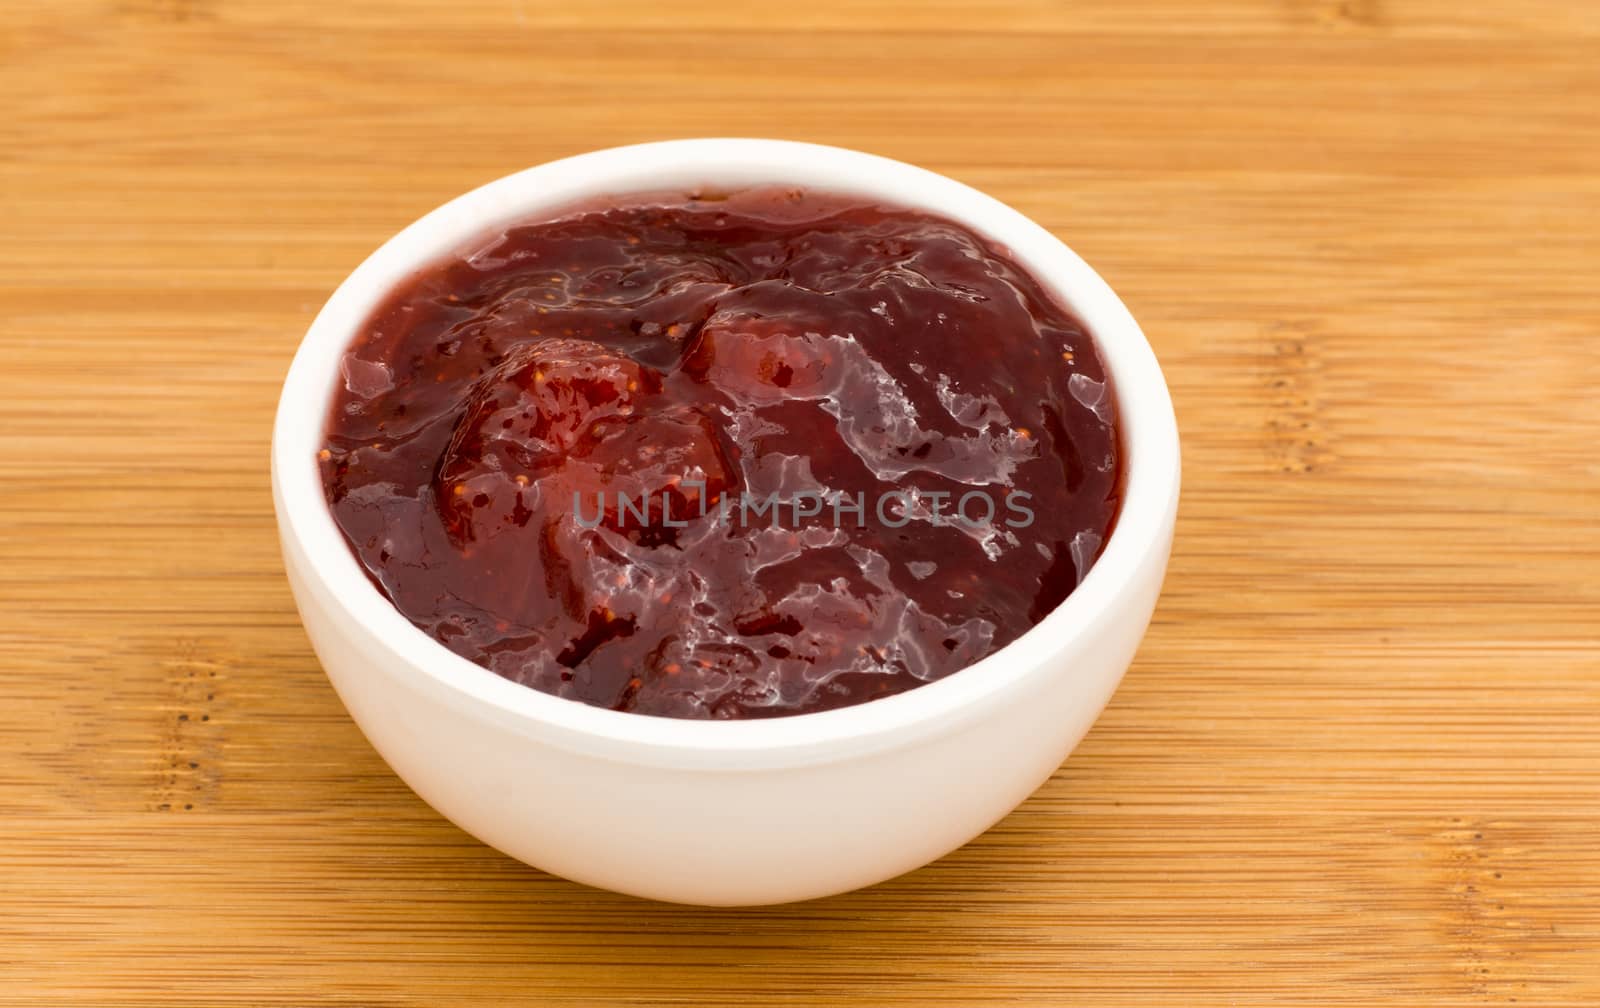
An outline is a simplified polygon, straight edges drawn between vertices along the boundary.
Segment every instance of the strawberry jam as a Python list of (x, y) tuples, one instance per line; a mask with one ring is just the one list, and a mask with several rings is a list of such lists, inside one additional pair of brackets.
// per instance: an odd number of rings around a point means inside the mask
[(820, 711), (891, 695), (956, 672), (1015, 639), (1069, 595), (1093, 563), (1117, 515), (1120, 465), (1112, 390), (1089, 333), (1000, 248), (952, 221), (855, 197), (762, 188), (722, 195), (656, 195), (510, 226), (419, 272), (382, 300), (344, 355), (320, 464), (331, 512), (368, 576), (408, 619), (451, 650), (528, 687), (606, 708), (680, 718), (750, 718)]

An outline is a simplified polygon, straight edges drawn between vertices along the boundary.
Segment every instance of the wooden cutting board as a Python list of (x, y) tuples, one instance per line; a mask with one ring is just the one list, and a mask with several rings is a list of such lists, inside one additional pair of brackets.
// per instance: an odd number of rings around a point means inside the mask
[[(784, 8), (642, 1), (610, 5), (482, 0), (249, 4), (235, 0), (12, 0), (0, 7), (0, 814), (0, 1005), (686, 1005), (1589, 1005), (1600, 1001), (1600, 10), (1588, 0), (1219, 0), (809, 2)], [(425, 210), (483, 181), (549, 158), (625, 142), (693, 135), (764, 135), (845, 144), (916, 162), (990, 191), (1052, 228), (1103, 273), (1142, 321), (1168, 372), (1185, 440), (1185, 494), (1167, 592), (1126, 684), (1080, 750), (1029, 803), (984, 837), (931, 867), (865, 892), (787, 908), (714, 912), (650, 904), (581, 888), (510, 861), (445, 823), (392, 776), (347, 718), (308, 650), (280, 569), (268, 490), (267, 441), (278, 385), (301, 334), (325, 296), (371, 248)]]

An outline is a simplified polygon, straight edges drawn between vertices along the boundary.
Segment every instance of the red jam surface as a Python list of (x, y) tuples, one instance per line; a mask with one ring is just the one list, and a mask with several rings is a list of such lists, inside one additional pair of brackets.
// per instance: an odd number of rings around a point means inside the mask
[(1099, 552), (1118, 510), (1120, 461), (1111, 389), (1088, 332), (1002, 250), (953, 222), (856, 198), (769, 188), (716, 197), (657, 196), (510, 227), (412, 277), (382, 301), (343, 358), (320, 468), (334, 518), (372, 581), (412, 622), (455, 652), (529, 687), (606, 708), (682, 718), (751, 718), (825, 710), (895, 694), (958, 671), (1020, 636), (1074, 590)]

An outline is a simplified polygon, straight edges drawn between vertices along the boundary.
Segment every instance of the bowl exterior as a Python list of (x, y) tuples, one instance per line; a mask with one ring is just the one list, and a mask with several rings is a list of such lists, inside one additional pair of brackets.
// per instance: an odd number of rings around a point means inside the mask
[(310, 576), (297, 543), (284, 541), (285, 562), (299, 611), (319, 660), (351, 715), (383, 758), (418, 795), (465, 831), (522, 862), (578, 882), (656, 900), (706, 905), (756, 905), (828, 896), (881, 881), (921, 866), (963, 845), (1007, 814), (1052, 774), (1098, 716), (1129, 664), (1154, 608), (1170, 544), (1169, 539), (1150, 552), (1147, 565), (1099, 627), (1050, 659), (1050, 666), (963, 723), (912, 744), (792, 768), (676, 768), (570, 749), (538, 736), (537, 727), (511, 722), (421, 673), (413, 659), (362, 627)]

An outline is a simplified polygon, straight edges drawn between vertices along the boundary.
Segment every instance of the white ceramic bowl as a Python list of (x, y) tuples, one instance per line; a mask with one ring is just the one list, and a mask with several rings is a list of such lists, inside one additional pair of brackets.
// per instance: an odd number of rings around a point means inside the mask
[[(346, 279), (315, 319), (290, 367), (277, 416), (272, 453), (273, 491), (287, 572), (309, 639), (343, 702), (377, 750), (422, 798), (468, 832), (518, 859), (569, 879), (654, 899), (712, 905), (775, 903), (828, 895), (881, 881), (941, 857), (993, 825), (1046, 780), (1096, 719), (1129, 664), (1153, 610), (1167, 562), (1179, 490), (1178, 438), (1169, 395), (1155, 357), (1132, 317), (1107, 285), (1063, 243), (1016, 211), (958, 182), (900, 162), (837, 148), (769, 140), (695, 139), (603, 150), (534, 167), (483, 186), (431, 212), (388, 241)], [(1117, 526), (1087, 578), (1062, 605), (1013, 643), (959, 673), (895, 696), (839, 710), (766, 720), (711, 722), (668, 719), (594, 708), (512, 683), (448, 651), (410, 623), (368, 582), (331, 518), (315, 464), (341, 354), (374, 305), (405, 276), (499, 224), (596, 196), (696, 186), (734, 187), (791, 184), (876, 197), (961, 221), (1006, 248), (1088, 325), (1109, 369), (1119, 406), (1126, 472), (1125, 497)]]

